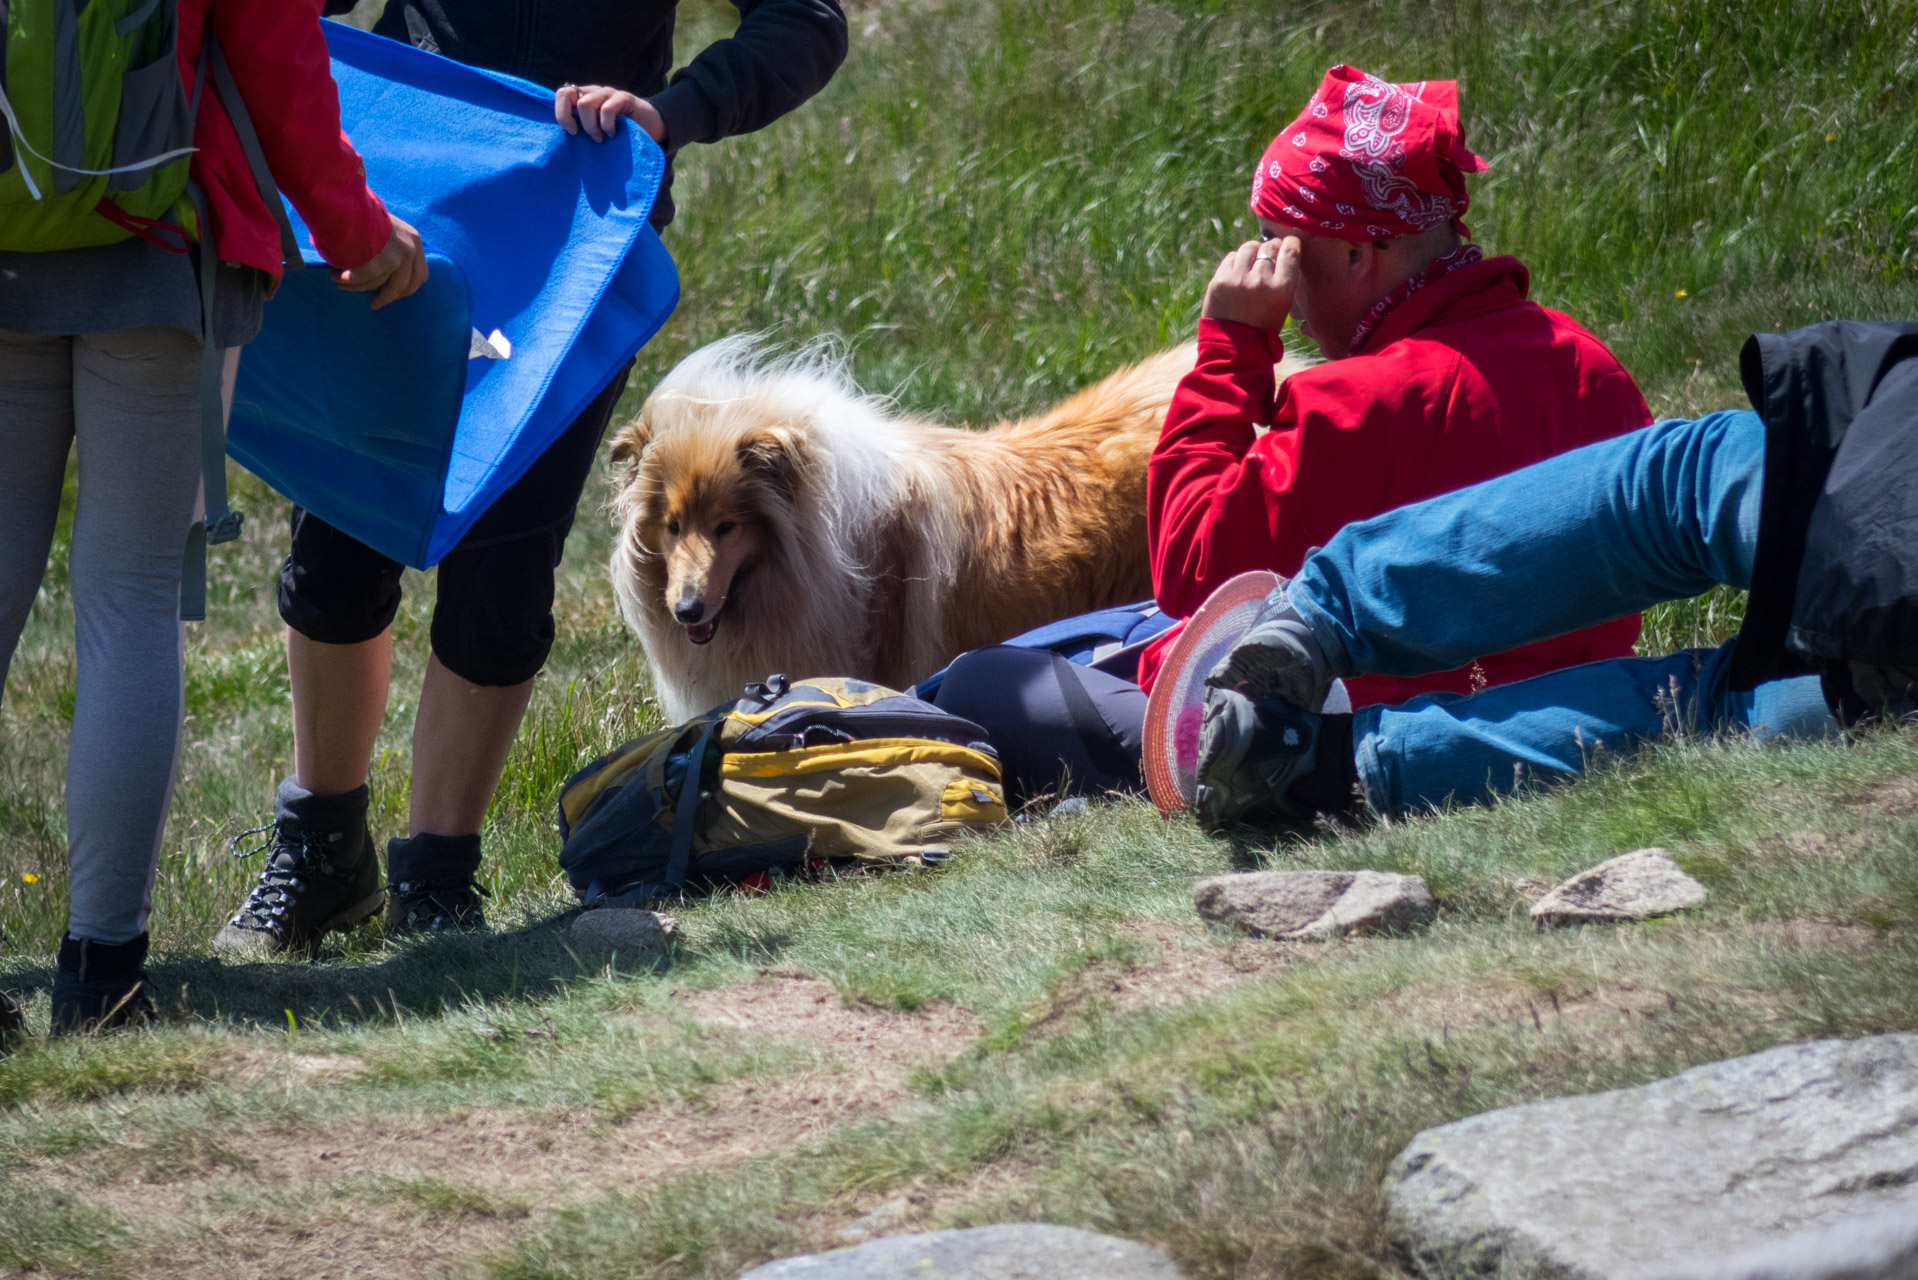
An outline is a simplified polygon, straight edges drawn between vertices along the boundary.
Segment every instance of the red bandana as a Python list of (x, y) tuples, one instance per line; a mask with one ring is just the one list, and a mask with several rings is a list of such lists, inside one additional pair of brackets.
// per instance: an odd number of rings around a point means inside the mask
[(1333, 67), (1301, 115), (1275, 138), (1262, 157), (1252, 183), (1251, 206), (1260, 217), (1310, 233), (1358, 243), (1409, 235), (1448, 221), (1469, 236), (1461, 219), (1469, 204), (1463, 173), (1484, 171), (1485, 162), (1465, 148), (1455, 80), (1391, 84), (1347, 65)]

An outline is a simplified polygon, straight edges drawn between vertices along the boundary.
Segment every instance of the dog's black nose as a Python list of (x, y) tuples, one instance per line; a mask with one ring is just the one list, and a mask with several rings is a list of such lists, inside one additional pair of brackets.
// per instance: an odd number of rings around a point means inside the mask
[(703, 602), (698, 600), (683, 600), (675, 606), (673, 613), (676, 620), (683, 625), (692, 625), (698, 623), (705, 613), (705, 607)]

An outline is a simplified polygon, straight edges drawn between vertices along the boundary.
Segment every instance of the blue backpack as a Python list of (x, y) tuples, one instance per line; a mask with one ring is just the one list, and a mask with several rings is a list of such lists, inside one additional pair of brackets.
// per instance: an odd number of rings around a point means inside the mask
[[(1051, 651), (1078, 665), (1095, 666), (1129, 678), (1135, 670), (1139, 647), (1174, 626), (1177, 620), (1159, 610), (1154, 602), (1149, 600), (1079, 615), (1050, 623), (1003, 642), (1006, 646)], [(949, 669), (949, 665), (919, 682), (910, 692), (922, 699), (933, 700)]]

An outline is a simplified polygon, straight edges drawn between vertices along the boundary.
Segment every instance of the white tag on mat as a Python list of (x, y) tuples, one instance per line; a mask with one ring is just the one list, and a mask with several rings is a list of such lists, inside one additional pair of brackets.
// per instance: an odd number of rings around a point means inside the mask
[(471, 332), (469, 347), (469, 358), (508, 359), (512, 354), (512, 344), (497, 327), (490, 335), (483, 335), (475, 327)]

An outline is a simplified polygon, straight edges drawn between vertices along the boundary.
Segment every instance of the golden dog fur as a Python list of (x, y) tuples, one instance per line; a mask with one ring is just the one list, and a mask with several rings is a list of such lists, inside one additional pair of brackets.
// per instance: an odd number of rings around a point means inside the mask
[(1191, 345), (1164, 351), (1072, 396), (1047, 413), (977, 432), (901, 417), (882, 400), (859, 393), (840, 359), (821, 347), (776, 359), (743, 336), (704, 347), (671, 371), (616, 440), (611, 456), (619, 470), (611, 572), (623, 613), (643, 640), (665, 715), (682, 720), (738, 695), (745, 684), (779, 671), (794, 678), (846, 674), (902, 689), (967, 650), (994, 643), (1058, 618), (1152, 596), (1146, 537), (1145, 470), (1176, 382), (1194, 365)]

